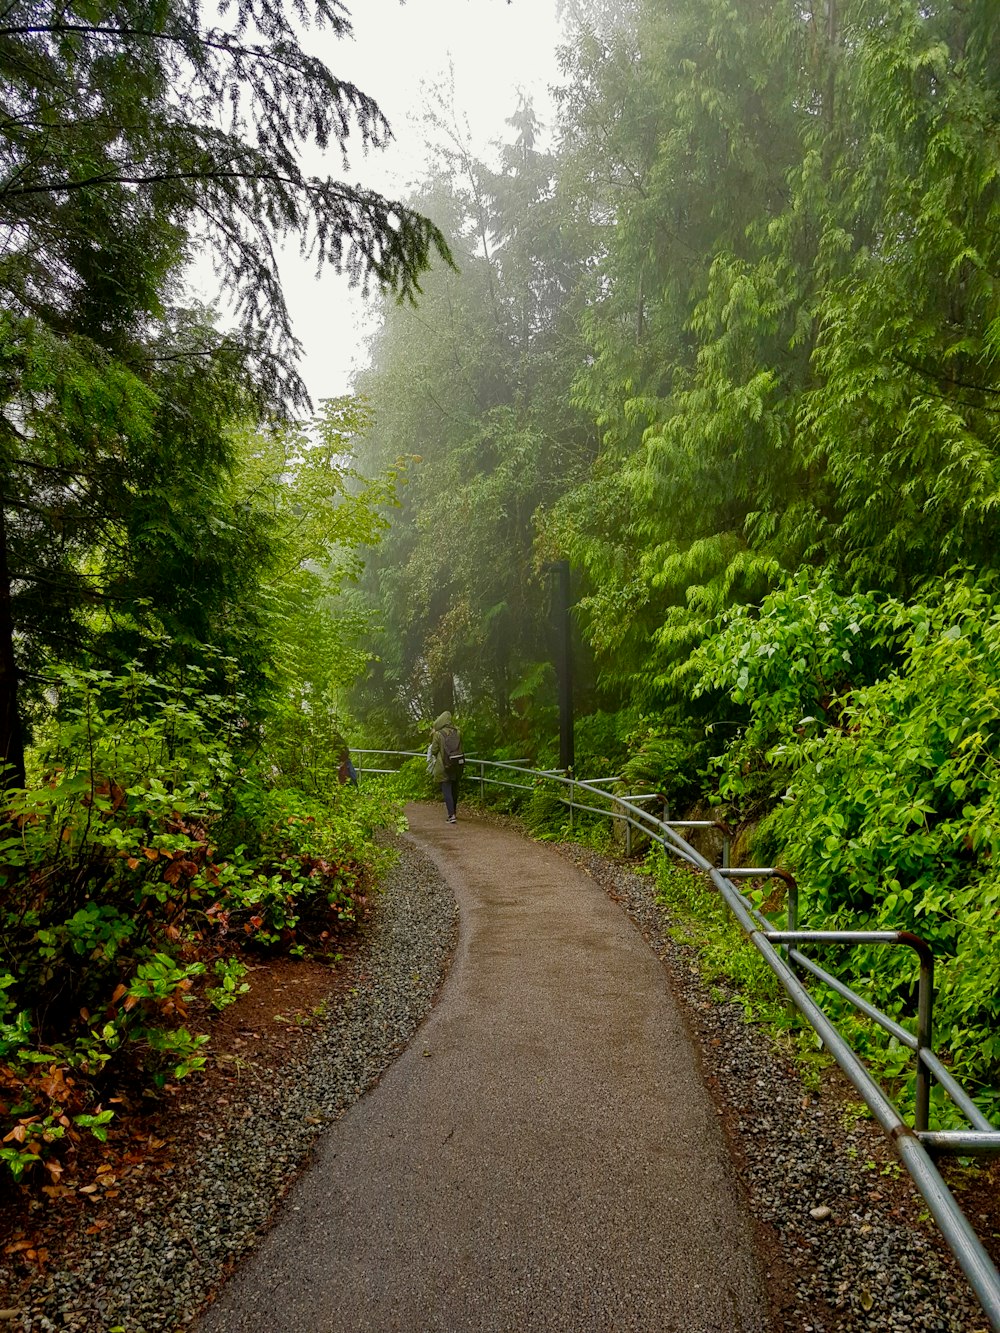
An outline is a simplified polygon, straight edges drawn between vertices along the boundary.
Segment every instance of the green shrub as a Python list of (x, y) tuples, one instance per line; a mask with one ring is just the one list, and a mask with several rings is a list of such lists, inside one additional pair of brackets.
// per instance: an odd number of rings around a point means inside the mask
[[(840, 727), (797, 742), (787, 796), (770, 820), (765, 835), (784, 850), (803, 882), (803, 914), (806, 924), (910, 930), (927, 938), (937, 952), (936, 1040), (952, 1052), (957, 1074), (992, 1085), (1000, 1074), (1000, 778), (1000, 611), (992, 591), (965, 580), (955, 580), (933, 590), (923, 604), (897, 609), (896, 623), (903, 636), (900, 669), (844, 700)], [(908, 1022), (915, 1008), (915, 963), (907, 950), (856, 950), (842, 964), (866, 993), (892, 997), (892, 1008)]]
[[(1000, 609), (992, 586), (963, 575), (928, 585), (921, 600), (908, 604), (869, 595), (838, 596), (825, 581), (810, 585), (804, 580), (766, 600), (757, 618), (745, 611), (732, 614), (718, 639), (698, 652), (703, 683), (726, 688), (748, 715), (745, 727), (718, 766), (720, 796), (744, 811), (769, 811), (754, 838), (758, 858), (790, 864), (801, 882), (800, 919), (805, 927), (914, 931), (933, 944), (937, 962), (936, 1044), (949, 1051), (957, 1075), (979, 1084), (984, 1108), (994, 1101), (1000, 1066), (1000, 761)], [(911, 1029), (915, 1021), (917, 967), (910, 950), (873, 947), (825, 951), (826, 962), (865, 994)], [(830, 997), (829, 1004), (867, 1056), (892, 1078), (909, 1067), (907, 1054)]]
[[(240, 994), (243, 965), (232, 955), (243, 949), (325, 950), (362, 918), (375, 877), (390, 856), (376, 841), (379, 828), (398, 819), (398, 808), (379, 793), (338, 786), (325, 798), (269, 785), (269, 774), (246, 748), (253, 741), (236, 688), (226, 697), (207, 691), (204, 674), (191, 670), (170, 680), (156, 680), (136, 668), (116, 677), (105, 671), (60, 672), (56, 720), (46, 745), (33, 756), (36, 785), (10, 794), (0, 847), (0, 1132), (7, 1168), (19, 1177), (38, 1160), (56, 1177), (60, 1149), (84, 1132), (104, 1132), (108, 1117), (100, 1102), (128, 1082), (155, 1090), (203, 1068), (207, 1036), (191, 1032), (190, 1007), (204, 989), (207, 1003), (218, 1009)], [(218, 986), (206, 986), (206, 960), (213, 962)]]

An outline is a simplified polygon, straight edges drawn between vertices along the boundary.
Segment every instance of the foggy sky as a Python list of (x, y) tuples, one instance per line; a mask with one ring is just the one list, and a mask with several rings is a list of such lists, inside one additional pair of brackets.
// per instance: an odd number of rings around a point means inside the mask
[[(543, 119), (548, 106), (547, 87), (558, 79), (555, 52), (560, 33), (553, 0), (431, 0), (347, 0), (356, 34), (351, 42), (313, 31), (303, 33), (303, 48), (322, 57), (335, 74), (374, 96), (391, 123), (396, 142), (384, 151), (363, 156), (358, 149), (345, 173), (338, 149), (306, 156), (309, 171), (366, 185), (397, 198), (421, 175), (426, 148), (419, 125), (423, 84), (439, 82), (453, 65), (457, 105), (468, 117), (475, 150), (486, 155), (490, 142), (505, 134), (505, 119), (515, 110), (518, 88), (532, 94)], [(294, 248), (283, 252), (281, 274), (296, 333), (305, 350), (299, 367), (314, 401), (349, 391), (353, 365), (364, 358), (364, 335), (372, 320), (372, 306), (329, 269), (317, 278), (315, 262), (302, 259)], [(195, 265), (194, 286), (207, 298), (214, 294), (212, 276), (205, 265)]]

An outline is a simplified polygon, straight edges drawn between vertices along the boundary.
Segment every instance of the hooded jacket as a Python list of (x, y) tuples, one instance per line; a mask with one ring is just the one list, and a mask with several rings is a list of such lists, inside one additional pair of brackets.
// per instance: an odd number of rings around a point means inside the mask
[(434, 722), (431, 734), (431, 751), (434, 762), (433, 780), (440, 783), (449, 779), (445, 769), (444, 752), (442, 741), (442, 734), (446, 731), (452, 731), (458, 736), (460, 745), (460, 733), (454, 725), (451, 713), (445, 710)]

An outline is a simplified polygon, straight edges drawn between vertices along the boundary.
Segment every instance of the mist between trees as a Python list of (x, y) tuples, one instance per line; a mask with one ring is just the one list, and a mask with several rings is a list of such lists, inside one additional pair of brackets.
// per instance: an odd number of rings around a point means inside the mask
[[(1000, 1062), (998, 909), (1000, 633), (996, 596), (998, 465), (1000, 14), (983, 0), (960, 6), (901, 0), (826, 0), (816, 3), (636, 0), (572, 5), (554, 126), (539, 126), (529, 103), (516, 107), (497, 163), (476, 161), (445, 93), (427, 113), (438, 162), (410, 202), (446, 231), (457, 268), (433, 267), (416, 308), (387, 302), (360, 387), (375, 416), (358, 452), (362, 472), (403, 460), (400, 508), (361, 582), (379, 629), (366, 640), (376, 658), (352, 697), (372, 741), (414, 745), (443, 706), (459, 714), (467, 751), (558, 764), (550, 562), (568, 558), (575, 588), (577, 769), (668, 794), (675, 809), (713, 802), (736, 825), (749, 863), (792, 865), (804, 885), (806, 924), (916, 930), (940, 951), (939, 1037), (990, 1105)], [(884, 953), (833, 960), (860, 989), (885, 999), (906, 1022), (915, 1010), (914, 976)], [(891, 1075), (906, 1053), (872, 1052)]]
[[(912, 928), (940, 951), (938, 1039), (990, 1107), (1000, 1065), (998, 908), (1000, 635), (996, 582), (1000, 320), (1000, 19), (991, 0), (936, 5), (907, 0), (670, 0), (569, 3), (556, 126), (540, 127), (530, 103), (517, 105), (497, 163), (476, 161), (446, 94), (427, 111), (437, 166), (404, 204), (300, 169), (306, 145), (380, 144), (389, 130), (372, 100), (312, 58), (279, 3), (253, 0), (216, 23), (194, 9), (134, 2), (95, 8), (13, 5), (0, 28), (1, 292), (0, 740), (9, 780), (0, 927), (0, 1102), (11, 1128), (0, 1154), (17, 1178), (58, 1188), (83, 1132), (110, 1133), (106, 1097), (161, 1095), (205, 1062), (203, 1014), (235, 999), (247, 950), (329, 953), (362, 912), (379, 861), (374, 830), (399, 816), (389, 794), (336, 782), (343, 741), (415, 746), (442, 707), (458, 713), (467, 751), (557, 761), (549, 566), (568, 558), (575, 588), (577, 763), (664, 792), (676, 807), (712, 802), (741, 828), (746, 854), (797, 870), (805, 924)], [(306, 411), (271, 245), (287, 234), (383, 297), (382, 317), (357, 397)], [(231, 330), (181, 299), (185, 260), (211, 246), (239, 313)], [(841, 969), (909, 1022), (916, 988), (905, 964), (856, 951)], [(344, 34), (349, 16), (336, 0), (320, 0), (314, 20)]]

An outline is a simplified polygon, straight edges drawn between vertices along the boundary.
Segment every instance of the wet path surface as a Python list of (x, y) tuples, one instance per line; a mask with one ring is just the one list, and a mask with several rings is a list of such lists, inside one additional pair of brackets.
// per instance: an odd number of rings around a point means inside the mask
[(440, 1000), (410, 1046), (378, 1084), (323, 1137), (311, 1167), (290, 1194), (275, 1226), (197, 1327), (201, 1333), (430, 1333), (534, 1333), (535, 1329), (572, 1333), (765, 1333), (769, 1326), (750, 1234), (717, 1120), (660, 964), (621, 911), (581, 872), (551, 849), (474, 819), (446, 826), (442, 808), (411, 806), (411, 836), (453, 887), (461, 912), (461, 942)]

